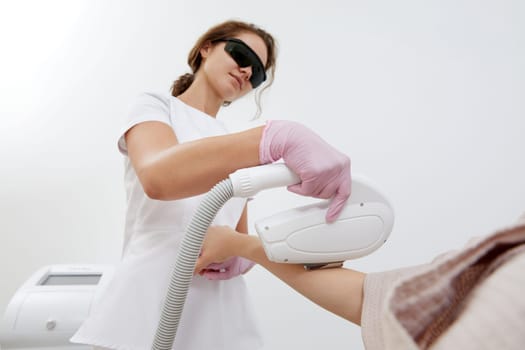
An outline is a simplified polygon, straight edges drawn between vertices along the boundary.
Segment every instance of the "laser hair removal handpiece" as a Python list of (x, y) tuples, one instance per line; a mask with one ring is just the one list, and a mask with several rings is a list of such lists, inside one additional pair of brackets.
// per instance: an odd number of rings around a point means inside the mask
[[(339, 266), (346, 260), (358, 258), (371, 253), (380, 247), (387, 239), (393, 227), (394, 213), (389, 201), (365, 178), (353, 175), (351, 195), (335, 223), (326, 224), (325, 216), (330, 201), (325, 201), (292, 209), (255, 222), (255, 226), (269, 260), (277, 262), (304, 264), (307, 269), (337, 265)], [(197, 259), (207, 230), (216, 214), (231, 197), (252, 197), (260, 191), (265, 189), (296, 184), (301, 180), (284, 164), (278, 163), (237, 170), (226, 179), (214, 186), (207, 194), (191, 220), (179, 251), (152, 349), (157, 350), (171, 350)]]
[[(394, 218), (392, 208), (387, 199), (376, 190), (370, 182), (359, 176), (354, 176), (352, 182), (352, 194), (336, 221), (330, 224), (326, 224), (325, 215), (329, 205), (329, 201), (294, 208), (255, 222), (255, 228), (262, 242), (268, 259), (275, 262), (304, 264), (306, 268), (313, 268), (342, 262), (369, 254), (381, 246), (386, 240), (392, 230)], [(251, 197), (261, 189), (282, 186), (283, 182), (289, 184), (299, 183), (300, 179), (283, 164), (274, 164), (269, 166), (241, 169), (230, 175), (236, 197)]]

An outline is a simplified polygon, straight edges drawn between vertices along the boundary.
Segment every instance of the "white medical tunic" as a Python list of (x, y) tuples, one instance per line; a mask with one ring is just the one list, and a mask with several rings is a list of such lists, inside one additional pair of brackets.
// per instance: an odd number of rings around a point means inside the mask
[[(127, 197), (127, 206), (123, 255), (112, 279), (101, 288), (102, 292), (92, 307), (89, 316), (71, 339), (72, 342), (122, 350), (143, 350), (151, 348), (160, 318), (172, 271), (185, 230), (204, 195), (170, 201), (153, 200), (146, 196), (127, 155), (124, 133), (136, 124), (147, 121), (159, 121), (172, 127), (180, 143), (211, 136), (226, 134), (227, 130), (222, 122), (184, 103), (175, 97), (149, 93), (140, 95), (129, 113), (118, 143), (119, 149), (125, 156), (125, 185)], [(262, 340), (247, 292), (244, 278), (240, 276), (225, 281), (211, 281), (196, 275), (192, 281), (182, 315), (173, 348), (179, 350), (252, 350), (262, 348)], [(231, 198), (217, 214), (212, 225), (227, 225), (236, 227), (246, 203), (245, 199)], [(174, 171), (185, 172), (184, 164)]]

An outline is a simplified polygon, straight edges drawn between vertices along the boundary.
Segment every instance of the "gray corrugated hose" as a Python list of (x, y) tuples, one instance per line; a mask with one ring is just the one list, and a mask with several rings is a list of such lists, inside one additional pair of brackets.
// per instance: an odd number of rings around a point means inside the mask
[(253, 196), (261, 190), (274, 187), (286, 186), (299, 183), (300, 178), (283, 163), (279, 164), (270, 164), (235, 170), (227, 179), (220, 182), (209, 191), (195, 213), (189, 225), (181, 246), (172, 275), (160, 321), (157, 329), (152, 348), (154, 350), (171, 350), (175, 337), (189, 287), (192, 279), (196, 261), (200, 253), (205, 234), (217, 213), (227, 201), (233, 197), (239, 197), (248, 198)]
[(152, 348), (154, 350), (171, 350), (177, 330), (187, 294), (193, 275), (196, 262), (200, 253), (205, 234), (217, 213), (227, 201), (233, 197), (233, 187), (230, 179), (225, 179), (213, 187), (207, 194), (198, 208), (189, 225), (181, 246), (172, 275), (160, 321), (157, 330)]

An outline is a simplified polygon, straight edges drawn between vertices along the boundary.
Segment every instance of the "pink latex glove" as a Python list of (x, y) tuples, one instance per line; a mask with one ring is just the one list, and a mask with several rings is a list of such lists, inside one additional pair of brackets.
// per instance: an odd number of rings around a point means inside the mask
[(259, 148), (260, 163), (265, 164), (275, 162), (282, 158), (287, 166), (297, 174), (302, 182), (296, 185), (288, 186), (289, 191), (302, 195), (325, 199), (332, 198), (326, 217), (327, 222), (333, 222), (339, 215), (351, 193), (350, 159), (327, 143), (322, 138), (306, 127), (296, 122), (279, 120), (271, 120), (266, 123), (262, 136)]
[(210, 280), (227, 280), (244, 273), (248, 270), (255, 265), (255, 263), (247, 259), (240, 257), (233, 257), (222, 263), (213, 263), (207, 266), (203, 276)]

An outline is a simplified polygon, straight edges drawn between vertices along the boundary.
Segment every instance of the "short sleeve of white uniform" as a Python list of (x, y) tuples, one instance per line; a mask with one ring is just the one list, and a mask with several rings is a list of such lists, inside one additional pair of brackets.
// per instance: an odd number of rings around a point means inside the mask
[(154, 93), (143, 93), (138, 95), (134, 103), (130, 106), (122, 127), (120, 130), (118, 140), (118, 149), (122, 154), (127, 156), (127, 147), (125, 139), (125, 133), (134, 126), (140, 123), (148, 121), (156, 121), (164, 123), (171, 127), (171, 123), (169, 109), (169, 97)]

